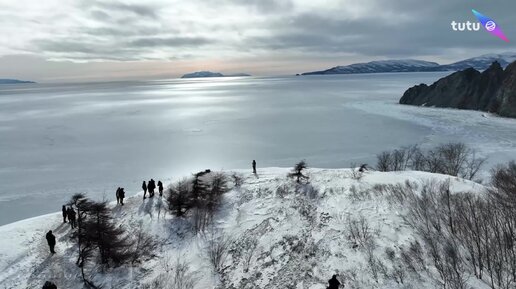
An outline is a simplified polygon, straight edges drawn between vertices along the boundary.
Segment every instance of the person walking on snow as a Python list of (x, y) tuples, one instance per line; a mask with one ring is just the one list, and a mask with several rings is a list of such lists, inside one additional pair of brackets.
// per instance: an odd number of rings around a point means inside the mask
[(144, 199), (146, 199), (147, 187), (147, 185), (145, 181), (143, 181), (142, 188), (144, 192), (143, 200)]
[(158, 185), (159, 195), (161, 198), (163, 194), (163, 183), (160, 181), (158, 181)]
[(254, 174), (258, 173), (256, 171), (256, 162), (254, 159), (252, 162), (253, 174)]
[(46, 235), (46, 239), (49, 246), (50, 252), (53, 254), (55, 254), (54, 247), (55, 249), (56, 239), (54, 235), (53, 236), (51, 229)]
[(339, 288), (341, 284), (337, 279), (337, 275), (333, 275), (331, 280), (330, 278), (329, 282), (328, 280), (329, 286), (328, 285), (327, 289), (339, 289)]
[(64, 223), (68, 222), (66, 221), (67, 217), (67, 210), (64, 204), (62, 207), (62, 208), (63, 223)]

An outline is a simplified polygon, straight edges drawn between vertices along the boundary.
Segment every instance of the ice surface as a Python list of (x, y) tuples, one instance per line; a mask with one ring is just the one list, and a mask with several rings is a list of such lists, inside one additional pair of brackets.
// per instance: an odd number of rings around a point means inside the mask
[(51, 83), (0, 87), (0, 224), (57, 211), (72, 193), (85, 192), (97, 199), (113, 199), (116, 188), (121, 185), (129, 195), (139, 191), (142, 180), (154, 179), (169, 180), (207, 168), (218, 169), (247, 168), (255, 158), (260, 166), (290, 166), (302, 158), (312, 166), (332, 168), (347, 167), (352, 163), (374, 163), (375, 155), (384, 150), (417, 143), (427, 146), (449, 141), (463, 141), (472, 145), (491, 160), (490, 164), (516, 158), (516, 120), (499, 118), (495, 116), (483, 117), (480, 112), (400, 106), (396, 103), (407, 88), (422, 82), (431, 83), (447, 73), (400, 73), (394, 74), (314, 76), (308, 77), (187, 79), (140, 82), (124, 82), (56, 85)]

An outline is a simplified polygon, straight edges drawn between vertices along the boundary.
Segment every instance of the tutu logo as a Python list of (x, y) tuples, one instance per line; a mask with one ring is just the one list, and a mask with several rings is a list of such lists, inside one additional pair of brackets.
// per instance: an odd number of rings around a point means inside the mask
[(480, 31), (480, 26), (484, 27), (487, 32), (500, 38), (506, 42), (509, 42), (508, 38), (504, 34), (498, 24), (492, 19), (488, 17), (473, 9), (471, 10), (479, 22), (473, 23), (469, 21), (465, 22), (460, 22), (452, 21), (451, 24), (453, 31)]

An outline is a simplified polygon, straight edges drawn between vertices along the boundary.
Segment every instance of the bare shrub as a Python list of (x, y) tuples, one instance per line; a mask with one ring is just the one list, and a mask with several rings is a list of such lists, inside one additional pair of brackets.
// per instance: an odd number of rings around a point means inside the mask
[(375, 232), (370, 226), (367, 220), (364, 216), (360, 216), (357, 220), (349, 216), (347, 222), (348, 236), (352, 242), (354, 247), (357, 246), (365, 247), (374, 244), (374, 240)]
[(377, 156), (377, 169), (380, 171), (398, 171), (410, 169), (414, 170), (418, 170), (451, 175), (471, 180), (475, 177), (486, 159), (478, 157), (475, 151), (462, 143), (446, 143), (438, 146), (424, 153), (418, 146), (404, 147), (391, 151), (383, 152)]
[(360, 181), (363, 176), (363, 171), (358, 167), (357, 167), (356, 163), (352, 163), (350, 166), (350, 172), (349, 176), (354, 180)]
[(215, 273), (221, 273), (225, 262), (228, 256), (229, 250), (231, 245), (233, 241), (229, 236), (225, 235), (222, 231), (218, 231), (212, 228), (211, 230), (202, 234), (202, 239), (205, 247), (204, 250), (205, 255), (212, 267)]
[(254, 237), (249, 236), (244, 239), (242, 251), (242, 257), (244, 272), (248, 272), (250, 267), (251, 262), (254, 255), (258, 246), (258, 240)]
[(244, 181), (244, 179), (242, 175), (238, 173), (235, 172), (231, 174), (231, 179), (232, 177), (233, 183), (235, 188), (239, 188), (243, 185)]
[(307, 198), (313, 200), (317, 199), (319, 195), (319, 191), (311, 184), (309, 183), (305, 183), (307, 184), (297, 184), (296, 187), (296, 193), (301, 194), (302, 196)]
[(136, 230), (134, 230), (132, 234), (133, 238), (131, 240), (132, 246), (129, 250), (131, 258), (131, 263), (134, 264), (143, 260), (152, 258), (156, 256), (155, 252), (159, 245), (158, 241), (151, 236), (145, 233), (142, 222), (140, 222)]
[(285, 184), (278, 186), (278, 188), (276, 190), (276, 196), (280, 198), (284, 198), (290, 194), (291, 194), (291, 192), (290, 187), (286, 184)]
[(516, 162), (513, 161), (504, 166), (499, 166), (493, 169), (491, 175), (491, 181), (493, 189), (489, 192), (499, 204), (509, 206), (516, 209)]
[(166, 260), (166, 263), (162, 267), (164, 272), (159, 274), (154, 280), (149, 283), (143, 285), (142, 288), (145, 289), (166, 288), (169, 289), (194, 289), (197, 283), (197, 279), (198, 273), (191, 271), (189, 264), (185, 262), (178, 258), (174, 263), (170, 263), (170, 259)]

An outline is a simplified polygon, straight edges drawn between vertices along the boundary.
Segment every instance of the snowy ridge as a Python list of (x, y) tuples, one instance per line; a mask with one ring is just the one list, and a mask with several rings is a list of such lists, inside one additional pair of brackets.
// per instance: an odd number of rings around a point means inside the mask
[[(141, 288), (166, 271), (171, 262), (180, 258), (186, 262), (196, 277), (196, 288), (288, 288), (325, 289), (330, 276), (338, 271), (347, 288), (436, 288), (433, 278), (413, 279), (408, 277), (404, 284), (399, 284), (393, 280), (381, 277), (377, 284), (372, 278), (364, 250), (353, 245), (347, 233), (347, 219), (364, 217), (377, 233), (375, 255), (387, 265), (391, 266), (385, 253), (387, 249), (395, 250), (418, 238), (404, 220), (404, 208), (390, 204), (386, 197), (372, 192), (380, 185), (410, 182), (417, 186), (432, 181), (450, 181), (451, 192), (471, 192), (482, 193), (485, 188), (478, 184), (453, 177), (422, 172), (366, 172), (361, 179), (354, 178), (351, 169), (309, 169), (310, 183), (299, 185), (285, 177), (291, 169), (279, 168), (264, 168), (258, 170), (258, 178), (248, 171), (237, 171), (244, 179), (243, 186), (233, 189), (224, 196), (223, 204), (216, 216), (214, 226), (216, 230), (230, 237), (233, 241), (221, 275), (214, 275), (203, 254), (204, 243), (201, 238), (190, 230), (186, 220), (174, 218), (169, 214), (158, 216), (158, 208), (165, 201), (157, 197), (143, 201), (141, 194), (128, 198), (123, 207), (112, 204), (114, 216), (125, 226), (134, 227), (140, 224), (162, 244), (154, 258), (132, 267), (128, 265), (97, 274), (91, 278), (105, 288)], [(40, 288), (45, 280), (52, 280), (61, 288), (82, 288), (79, 270), (75, 265), (76, 249), (69, 237), (70, 227), (62, 223), (60, 212), (14, 223), (0, 227), (0, 288)], [(250, 259), (249, 270), (244, 270), (243, 254), (248, 240), (257, 240), (256, 248)], [(43, 235), (51, 229), (57, 237), (56, 255), (50, 256)], [(318, 196), (314, 198), (304, 197), (315, 192)], [(488, 288), (481, 284), (475, 284), (477, 288)]]
[(516, 52), (504, 52), (506, 53), (494, 54), (487, 54), (467, 59), (449, 64), (442, 65), (435, 62), (431, 62), (420, 60), (410, 59), (373, 61), (365, 63), (358, 63), (345, 66), (337, 66), (326, 70), (302, 73), (302, 75), (346, 74), (373, 73), (406, 72), (418, 72), (441, 71), (456, 71), (465, 69), (471, 67), (480, 70), (485, 70), (495, 61), (497, 61), (504, 67), (516, 60)]
[(391, 60), (373, 61), (365, 63), (359, 63), (353, 64), (346, 66), (337, 66), (327, 70), (323, 71), (303, 73), (303, 75), (320, 74), (343, 74), (366, 73), (398, 72), (426, 71), (440, 66), (438, 63), (419, 60), (409, 59), (404, 59), (402, 60)]

